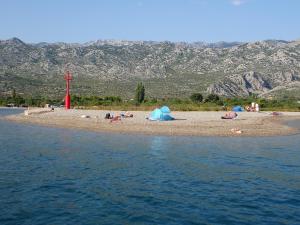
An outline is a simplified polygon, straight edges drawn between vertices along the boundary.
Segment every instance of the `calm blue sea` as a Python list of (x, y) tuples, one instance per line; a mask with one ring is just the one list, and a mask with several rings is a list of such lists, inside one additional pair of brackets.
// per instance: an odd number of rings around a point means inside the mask
[[(255, 138), (201, 137), (175, 137), (109, 134), (18, 124), (0, 120), (0, 225), (16, 224), (29, 225), (47, 224), (51, 225), (130, 224), (264, 224), (300, 224), (300, 135)], [(17, 110), (0, 109), (0, 116), (18, 112)]]

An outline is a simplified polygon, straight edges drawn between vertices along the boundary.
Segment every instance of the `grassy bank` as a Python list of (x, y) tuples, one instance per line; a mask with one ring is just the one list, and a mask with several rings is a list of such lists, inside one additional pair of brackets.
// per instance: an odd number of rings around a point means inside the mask
[[(76, 108), (85, 109), (119, 110), (120, 111), (148, 111), (166, 105), (170, 107), (172, 111), (213, 111), (230, 110), (233, 106), (240, 105), (244, 107), (251, 104), (251, 102), (255, 102), (259, 104), (262, 111), (300, 111), (300, 104), (299, 99), (287, 98), (289, 99), (267, 99), (250, 97), (246, 98), (207, 98), (200, 101), (194, 101), (190, 99), (146, 99), (141, 103), (137, 104), (134, 100), (122, 100), (120, 97), (112, 96), (101, 97), (97, 96), (72, 96), (71, 99), (72, 103), (72, 107)], [(47, 104), (58, 106), (64, 105), (62, 99), (56, 99), (45, 97), (22, 97), (18, 95), (5, 97), (0, 97), (0, 106), (12, 105), (19, 106), (24, 106), (43, 107)]]

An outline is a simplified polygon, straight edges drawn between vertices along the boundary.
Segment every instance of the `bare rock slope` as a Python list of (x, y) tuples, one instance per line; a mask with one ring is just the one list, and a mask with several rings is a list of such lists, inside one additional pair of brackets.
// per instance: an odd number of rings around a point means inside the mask
[(46, 43), (30, 44), (15, 38), (7, 40), (0, 41), (0, 90), (1, 94), (9, 93), (13, 88), (24, 94), (40, 94), (58, 96), (63, 95), (64, 84), (63, 75), (65, 70), (71, 70), (74, 76), (72, 87), (73, 93), (105, 95), (119, 95), (125, 98), (131, 98), (137, 81), (143, 81), (146, 87), (147, 95), (151, 97), (177, 97), (187, 96), (195, 92), (203, 92), (214, 93), (226, 96), (246, 96), (252, 93), (263, 95), (274, 95), (291, 87), (299, 94), (300, 68), (300, 41), (291, 42), (271, 40), (252, 43), (229, 43), (223, 42), (210, 44), (201, 42), (191, 43), (182, 43), (142, 41), (124, 41), (102, 40), (81, 44), (55, 43)]

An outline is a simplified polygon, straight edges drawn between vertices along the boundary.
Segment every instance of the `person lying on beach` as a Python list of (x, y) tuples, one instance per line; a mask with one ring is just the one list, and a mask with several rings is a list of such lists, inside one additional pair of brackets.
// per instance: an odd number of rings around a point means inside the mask
[(133, 116), (133, 114), (132, 114), (127, 111), (126, 113), (125, 111), (124, 117), (127, 118), (132, 118)]
[(111, 118), (110, 122), (114, 122), (121, 121), (121, 116), (119, 115), (117, 116), (116, 116), (112, 118)]
[(241, 134), (242, 132), (242, 130), (238, 128), (232, 128), (230, 131), (233, 133), (237, 134)]
[(270, 114), (270, 115), (275, 116), (279, 116), (284, 115), (280, 112), (273, 112), (271, 113)]
[(134, 115), (126, 111), (125, 113), (121, 113), (120, 116), (123, 118), (132, 118), (133, 116)]
[(238, 116), (236, 112), (229, 112), (224, 115), (226, 116), (222, 116), (221, 119), (234, 119)]

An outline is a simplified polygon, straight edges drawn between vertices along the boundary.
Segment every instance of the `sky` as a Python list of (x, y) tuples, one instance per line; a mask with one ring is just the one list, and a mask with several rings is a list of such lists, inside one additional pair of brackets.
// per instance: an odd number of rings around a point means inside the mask
[(34, 43), (43, 42), (58, 42), (81, 43), (102, 39), (129, 40), (176, 41), (192, 42), (199, 41), (209, 42), (228, 41), (254, 41), (270, 39), (295, 40), (300, 38), (300, 0), (0, 0), (0, 40), (16, 37), (26, 42)]

